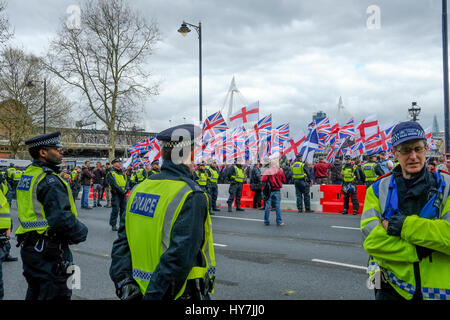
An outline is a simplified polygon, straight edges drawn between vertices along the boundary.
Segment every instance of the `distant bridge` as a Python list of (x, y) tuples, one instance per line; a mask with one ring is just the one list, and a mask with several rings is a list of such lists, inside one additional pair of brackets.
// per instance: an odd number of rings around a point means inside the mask
[[(107, 130), (86, 129), (72, 128), (47, 128), (48, 133), (57, 131), (61, 131), (61, 141), (64, 147), (64, 157), (84, 157), (107, 158), (109, 153), (109, 136)], [(116, 138), (115, 153), (115, 157), (128, 157), (128, 148), (132, 145), (148, 137), (156, 136), (156, 133), (142, 131), (132, 130), (130, 131), (119, 131)], [(0, 134), (0, 158), (10, 158), (9, 138), (4, 134)], [(18, 158), (23, 159), (27, 159), (30, 157), (24, 144), (18, 154)], [(42, 130), (37, 129), (41, 132), (34, 132), (31, 136), (42, 134)]]

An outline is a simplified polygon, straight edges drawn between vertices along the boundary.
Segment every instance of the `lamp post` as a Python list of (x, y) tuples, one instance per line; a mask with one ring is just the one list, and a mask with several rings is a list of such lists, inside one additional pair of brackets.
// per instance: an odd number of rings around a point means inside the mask
[(180, 28), (179, 27), (178, 32), (185, 36), (191, 31), (188, 26), (192, 27), (196, 30), (198, 34), (199, 44), (199, 115), (200, 125), (202, 122), (202, 47), (201, 26), (201, 22), (199, 22), (198, 26), (183, 21)]
[(418, 116), (420, 113), (421, 109), (417, 104), (417, 102), (412, 102), (412, 106), (408, 110), (409, 113), (412, 118), (412, 121), (419, 121)]
[(44, 81), (38, 80), (31, 80), (27, 82), (26, 86), (30, 89), (34, 87), (34, 82), (38, 82), (43, 83), (44, 87), (44, 116), (44, 122), (43, 124), (44, 134), (46, 134), (46, 116), (47, 90), (46, 79), (42, 80)]

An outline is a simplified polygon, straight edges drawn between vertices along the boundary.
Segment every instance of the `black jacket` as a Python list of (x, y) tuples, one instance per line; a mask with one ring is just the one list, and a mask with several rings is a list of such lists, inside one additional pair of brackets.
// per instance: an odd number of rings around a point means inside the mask
[[(203, 193), (198, 189), (199, 192), (193, 192), (187, 198), (171, 231), (171, 241), (169, 247), (163, 254), (157, 267), (152, 276), (144, 298), (147, 299), (173, 299), (178, 292), (182, 287), (192, 267), (196, 265), (204, 265), (205, 262), (201, 253), (201, 246), (203, 242), (204, 225), (207, 214), (207, 202)], [(112, 260), (110, 268), (110, 276), (118, 290), (118, 285), (128, 279), (132, 279), (132, 268), (131, 255), (125, 229), (125, 215), (122, 215), (118, 234), (118, 238), (113, 244), (111, 256)], [(165, 160), (162, 166), (160, 174), (151, 176), (149, 179), (165, 180), (180, 180), (180, 178), (191, 178), (189, 168), (184, 165), (178, 165), (169, 160)], [(195, 285), (193, 281), (188, 281), (188, 287), (192, 288)]]
[[(88, 228), (72, 214), (67, 190), (65, 186), (58, 178), (51, 174), (47, 174), (43, 180), (37, 185), (37, 199), (43, 206), (48, 223), (52, 232), (56, 234), (58, 238), (70, 244), (76, 244), (85, 241), (88, 233)], [(53, 166), (46, 164), (34, 159), (32, 165), (42, 167), (45, 173), (50, 173), (54, 172), (59, 174), (60, 170), (57, 166)]]

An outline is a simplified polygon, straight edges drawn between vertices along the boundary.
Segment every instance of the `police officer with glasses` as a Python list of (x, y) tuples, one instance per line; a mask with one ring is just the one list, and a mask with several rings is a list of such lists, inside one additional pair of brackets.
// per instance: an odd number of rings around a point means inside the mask
[(418, 122), (402, 122), (395, 126), (392, 133), (392, 151), (399, 163), (392, 172), (381, 177), (367, 189), (361, 223), (364, 250), (370, 255), (368, 270), (370, 283), (375, 287), (375, 300), (420, 300), (424, 299), (443, 300), (450, 300), (450, 175), (447, 171), (429, 172), (426, 165), (427, 140), (423, 129)]

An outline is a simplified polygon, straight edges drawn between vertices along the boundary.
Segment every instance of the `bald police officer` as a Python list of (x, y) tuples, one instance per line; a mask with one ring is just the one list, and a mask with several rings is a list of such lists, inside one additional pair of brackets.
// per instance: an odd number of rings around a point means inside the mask
[(17, 188), (18, 217), (20, 225), (16, 233), (18, 242), (21, 246), (21, 254), (23, 265), (23, 273), (28, 284), (26, 300), (70, 300), (72, 291), (67, 285), (67, 280), (71, 274), (69, 266), (73, 264), (73, 260), (69, 245), (77, 244), (86, 240), (88, 230), (86, 226), (77, 219), (77, 212), (70, 187), (66, 181), (59, 176), (63, 154), (59, 131), (51, 134), (41, 135), (30, 139), (25, 142), (33, 159), (32, 164), (28, 166), (22, 176)]
[(192, 179), (195, 137), (202, 131), (194, 125), (182, 125), (167, 129), (156, 136), (162, 143), (162, 154), (163, 162), (160, 173), (151, 176), (132, 190), (127, 205), (125, 223), (120, 224), (118, 239), (113, 243), (110, 276), (115, 285), (118, 297), (123, 300), (139, 299), (168, 300), (174, 299), (189, 300), (209, 299), (209, 293), (214, 292), (215, 262), (210, 214), (207, 195)]

